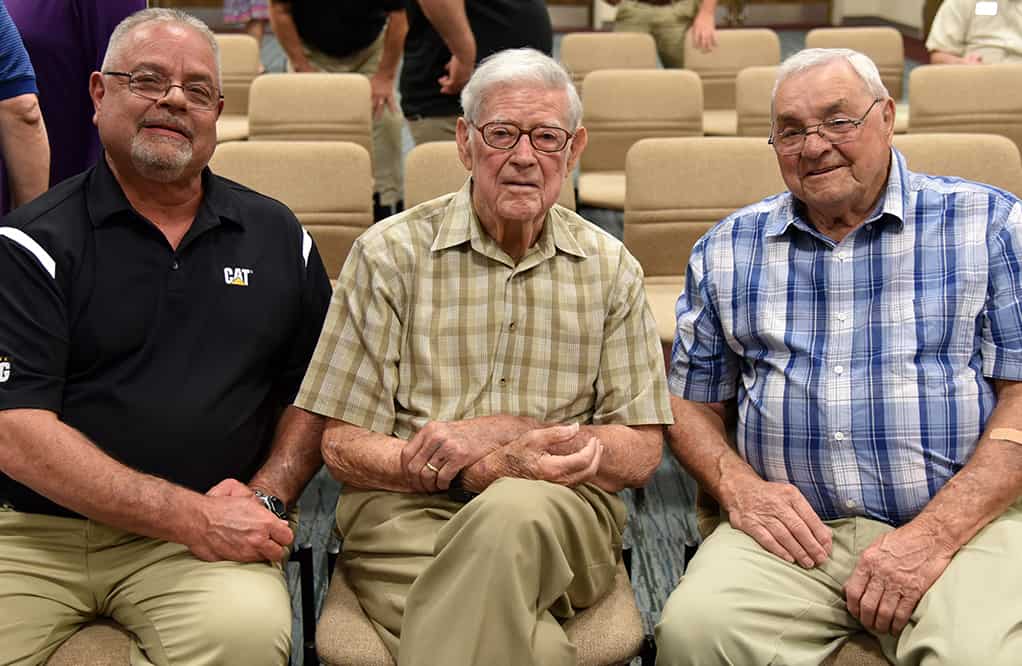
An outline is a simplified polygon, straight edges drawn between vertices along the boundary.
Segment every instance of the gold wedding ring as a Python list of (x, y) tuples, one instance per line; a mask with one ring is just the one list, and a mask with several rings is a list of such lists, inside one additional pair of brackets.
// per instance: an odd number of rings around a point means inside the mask
[(437, 474), (438, 474), (440, 470), (429, 462), (427, 462), (425, 466), (427, 468), (433, 472)]

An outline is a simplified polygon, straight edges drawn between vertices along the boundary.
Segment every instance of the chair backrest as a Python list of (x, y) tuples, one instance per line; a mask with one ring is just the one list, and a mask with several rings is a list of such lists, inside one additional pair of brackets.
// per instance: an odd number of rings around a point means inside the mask
[(560, 61), (570, 73), (573, 81), (581, 94), (582, 83), (587, 74), (595, 70), (608, 69), (653, 69), (658, 65), (655, 42), (650, 34), (635, 32), (609, 33), (594, 33), (578, 32), (565, 34), (561, 41), (560, 52)]
[[(459, 190), (470, 175), (459, 159), (456, 141), (439, 141), (418, 144), (406, 155), (405, 162), (404, 200), (406, 209), (439, 196)], [(567, 208), (575, 209), (574, 190), (569, 172), (563, 186), (557, 203)]]
[(662, 137), (697, 136), (702, 134), (702, 94), (698, 76), (689, 71), (673, 69), (653, 69), (649, 70), (602, 70), (590, 73), (585, 80), (583, 124), (587, 129), (589, 140), (581, 159), (581, 171), (624, 171), (625, 157), (629, 148), (640, 139)]
[(689, 137), (683, 138), (638, 141), (628, 153), (626, 172), (627, 181), (624, 220), (624, 243), (640, 262), (647, 276), (684, 276), (691, 247), (711, 226), (738, 209), (785, 190), (774, 152), (764, 139), (748, 137)]
[(736, 79), (736, 99), (737, 135), (768, 138), (772, 125), (771, 104), (771, 95), (779, 67), (775, 66), (759, 66), (746, 68), (739, 72)]
[(910, 76), (909, 95), (910, 104), (909, 133), (932, 133), (937, 132), (998, 134), (1007, 137), (1022, 148), (1022, 64), (998, 64), (994, 65), (924, 65), (914, 68)]
[(745, 67), (775, 65), (780, 63), (781, 48), (778, 36), (773, 30), (764, 28), (726, 29), (717, 31), (717, 46), (706, 54), (692, 43), (692, 30), (686, 33), (684, 45), (684, 68), (696, 72), (702, 80), (704, 109), (734, 109), (736, 101), (735, 81), (738, 73)]
[(894, 146), (904, 154), (909, 168), (913, 171), (928, 174), (960, 177), (996, 186), (1022, 197), (1022, 160), (1018, 147), (1007, 137), (989, 134), (911, 134), (894, 136)]
[(896, 100), (901, 99), (903, 92), (903, 82), (905, 63), (903, 37), (900, 31), (891, 26), (876, 27), (816, 28), (807, 32), (805, 42), (806, 48), (849, 48), (865, 54), (876, 64), (883, 82), (891, 96)]
[(255, 38), (246, 34), (216, 34), (220, 55), (221, 74), (223, 86), (224, 103), (223, 114), (248, 114), (250, 87), (259, 73), (260, 59), (259, 45)]
[(350, 141), (361, 145), (372, 154), (371, 131), (372, 122), (370, 84), (366, 75), (350, 73), (276, 73), (259, 76), (252, 84), (249, 109), (249, 141), (303, 140), (308, 141)]
[(316, 141), (263, 141), (259, 142), (229, 142), (218, 146), (210, 163), (211, 169), (216, 173), (280, 201), (289, 207), (315, 240), (329, 277), (336, 278), (354, 239), (372, 223), (372, 173), (368, 150), (352, 142)]

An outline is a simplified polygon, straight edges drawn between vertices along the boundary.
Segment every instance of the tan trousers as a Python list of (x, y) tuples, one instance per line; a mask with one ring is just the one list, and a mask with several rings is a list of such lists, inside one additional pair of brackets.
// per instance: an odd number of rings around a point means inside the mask
[(408, 119), (409, 130), (416, 145), (428, 142), (439, 141), (456, 141), (456, 128), (457, 116), (438, 116), (436, 117), (425, 117), (414, 119)]
[(503, 478), (464, 506), (439, 496), (346, 490), (338, 503), (337, 522), (344, 539), (342, 558), (347, 576), (362, 605), (399, 665), (575, 666), (576, 653), (557, 620), (573, 616), (575, 609), (590, 606), (612, 589), (625, 518), (622, 500), (589, 485), (571, 489), (549, 483)]
[(684, 37), (694, 18), (698, 4), (697, 0), (677, 0), (671, 4), (656, 6), (632, 0), (622, 0), (618, 7), (615, 18), (614, 31), (619, 32), (644, 32), (653, 36), (661, 62), (665, 68), (683, 68)]
[[(403, 117), (400, 110), (399, 100), (395, 99), (397, 111), (384, 108), (380, 118), (374, 119), (372, 128), (373, 150), (374, 192), (378, 193), (381, 205), (392, 206), (401, 199), (403, 178), (402, 157), (402, 129)], [(322, 71), (336, 73), (360, 73), (370, 77), (377, 73), (383, 50), (384, 30), (380, 35), (369, 47), (349, 56), (338, 58), (306, 46), (304, 50), (311, 64)]]
[[(828, 522), (833, 531), (833, 554), (823, 566), (808, 570), (786, 562), (762, 549), (749, 536), (724, 522), (700, 546), (678, 588), (669, 596), (656, 632), (659, 665), (712, 664), (816, 665), (840, 646), (849, 633), (863, 630), (859, 622), (847, 612), (842, 586), (850, 576), (862, 552), (891, 526), (859, 517)], [(1003, 666), (1020, 663), (1022, 651), (1022, 505), (1020, 501), (978, 533), (958, 554), (921, 600), (900, 637), (878, 635), (886, 657), (896, 665)]]
[(203, 562), (193, 557), (184, 546), (129, 534), (91, 521), (0, 510), (0, 664), (35, 665), (44, 663), (54, 651), (82, 625), (98, 616), (111, 617), (136, 637), (130, 653), (132, 666), (231, 666), (282, 666), (290, 656), (291, 632), (290, 601), (281, 566), (264, 563)]

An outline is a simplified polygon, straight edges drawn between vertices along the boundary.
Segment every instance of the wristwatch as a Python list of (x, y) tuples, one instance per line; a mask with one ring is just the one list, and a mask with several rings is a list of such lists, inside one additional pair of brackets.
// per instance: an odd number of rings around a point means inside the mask
[(275, 496), (266, 494), (258, 490), (253, 490), (255, 495), (269, 511), (282, 520), (287, 520), (287, 512), (286, 507), (282, 500)]
[(467, 503), (480, 494), (464, 488), (462, 474), (460, 470), (451, 481), (447, 491), (448, 499), (462, 503)]

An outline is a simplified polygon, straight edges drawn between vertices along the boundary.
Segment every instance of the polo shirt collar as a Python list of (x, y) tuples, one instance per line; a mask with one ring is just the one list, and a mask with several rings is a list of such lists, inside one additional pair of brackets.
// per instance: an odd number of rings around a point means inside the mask
[[(141, 217), (138, 212), (134, 210), (109, 166), (104, 152), (101, 156), (86, 185), (86, 199), (90, 219), (95, 227), (103, 226), (126, 213)], [(203, 199), (196, 216), (196, 232), (214, 226), (224, 220), (244, 228), (246, 223), (241, 214), (237, 203), (229, 187), (220, 179), (214, 176), (208, 166), (202, 172)]]
[[(908, 206), (906, 199), (909, 195), (908, 181), (911, 175), (906, 166), (904, 156), (895, 148), (891, 147), (891, 161), (886, 187), (875, 209), (868, 217), (867, 222), (888, 223), (900, 231), (904, 226), (904, 212)], [(804, 215), (805, 205), (789, 192), (783, 195), (784, 199), (767, 221), (765, 233), (767, 238), (780, 236), (793, 227), (803, 232), (817, 235), (819, 234)]]
[[(469, 178), (447, 205), (431, 250), (437, 252), (469, 242), (474, 251), (514, 268), (514, 263), (509, 256), (483, 228), (472, 206), (471, 195), (472, 182)], [(537, 241), (527, 252), (519, 263), (519, 268), (537, 264), (553, 256), (558, 251), (582, 258), (587, 256), (572, 231), (562, 212), (553, 207), (547, 213), (543, 228)]]

